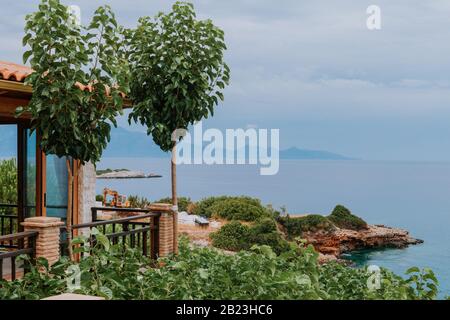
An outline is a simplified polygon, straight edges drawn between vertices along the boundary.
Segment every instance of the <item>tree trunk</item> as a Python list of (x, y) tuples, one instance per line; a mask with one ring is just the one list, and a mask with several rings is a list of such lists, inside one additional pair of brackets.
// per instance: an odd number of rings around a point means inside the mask
[(68, 247), (69, 257), (72, 262), (73, 260), (73, 256), (71, 240), (72, 242), (72, 222), (73, 194), (73, 185), (74, 179), (73, 172), (70, 159), (66, 158), (66, 163), (68, 171), (68, 203), (66, 220), (67, 236)]
[(177, 197), (176, 168), (176, 142), (175, 142), (172, 149), (171, 172), (172, 195), (172, 203), (176, 210), (174, 210), (173, 221), (173, 239), (174, 253), (178, 255), (178, 201)]

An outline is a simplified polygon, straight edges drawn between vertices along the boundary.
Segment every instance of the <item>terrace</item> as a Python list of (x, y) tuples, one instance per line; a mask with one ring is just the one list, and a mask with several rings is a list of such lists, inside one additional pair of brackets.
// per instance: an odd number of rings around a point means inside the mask
[[(66, 165), (66, 160), (53, 155), (45, 155), (40, 148), (40, 135), (35, 133), (30, 134), (30, 118), (26, 115), (19, 117), (14, 116), (16, 108), (28, 104), (33, 92), (31, 87), (24, 84), (25, 78), (33, 72), (30, 68), (12, 63), (0, 61), (0, 278), (13, 279), (20, 275), (24, 270), (15, 263), (15, 258), (21, 254), (26, 253), (32, 256), (48, 256), (49, 252), (41, 252), (40, 247), (43, 228), (35, 226), (37, 220), (41, 224), (49, 224), (50, 230), (58, 220), (60, 224), (53, 232), (58, 235), (53, 242), (57, 242), (57, 252), (51, 252), (49, 257), (53, 259), (53, 255), (65, 254), (65, 221), (68, 208), (68, 175)], [(94, 227), (103, 231), (113, 243), (126, 243), (130, 246), (140, 248), (144, 255), (152, 259), (174, 252), (174, 237), (173, 218), (171, 206), (156, 204), (144, 210), (135, 209), (101, 208), (95, 207), (95, 169), (91, 163), (79, 167), (76, 162), (72, 161), (72, 169), (75, 173), (72, 210), (73, 225), (71, 229), (73, 236), (86, 233)], [(126, 211), (127, 217), (99, 222), (97, 212), (108, 211)], [(80, 91), (90, 89), (80, 85)], [(130, 103), (125, 100), (125, 107), (130, 107)], [(96, 241), (93, 236), (90, 241)]]

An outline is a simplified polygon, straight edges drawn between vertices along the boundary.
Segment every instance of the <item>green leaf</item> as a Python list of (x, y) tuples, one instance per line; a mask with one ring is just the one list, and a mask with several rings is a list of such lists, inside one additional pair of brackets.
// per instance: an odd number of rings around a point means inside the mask
[(417, 267), (409, 267), (411, 268), (407, 269), (406, 274), (416, 273), (420, 273), (420, 269)]
[(25, 64), (27, 63), (29, 58), (33, 55), (33, 51), (29, 50), (31, 51), (26, 51), (23, 55), (23, 63)]

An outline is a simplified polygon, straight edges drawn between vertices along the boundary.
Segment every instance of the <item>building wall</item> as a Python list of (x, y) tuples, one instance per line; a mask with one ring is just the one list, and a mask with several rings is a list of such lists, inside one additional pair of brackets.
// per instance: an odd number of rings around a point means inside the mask
[(91, 208), (95, 206), (96, 186), (96, 173), (94, 165), (92, 163), (88, 163), (81, 167), (79, 172), (78, 183), (78, 193), (79, 223), (84, 223), (91, 222)]

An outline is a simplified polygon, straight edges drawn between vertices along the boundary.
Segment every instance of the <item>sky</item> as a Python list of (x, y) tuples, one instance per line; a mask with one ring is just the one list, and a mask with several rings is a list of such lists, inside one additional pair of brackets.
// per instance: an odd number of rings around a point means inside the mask
[[(339, 0), (277, 0), (193, 0), (199, 19), (210, 18), (224, 30), (227, 46), (226, 60), (231, 69), (231, 84), (225, 91), (225, 102), (218, 107), (214, 117), (204, 122), (204, 126), (222, 129), (255, 127), (280, 130), (280, 148), (296, 147), (309, 149), (326, 150), (361, 159), (378, 160), (450, 161), (450, 1), (442, 0)], [(23, 50), (21, 42), (25, 15), (36, 10), (39, 0), (20, 1), (2, 0), (2, 20), (0, 24), (0, 60), (21, 63)], [(78, 5), (81, 9), (82, 21), (87, 23), (96, 7), (107, 3), (113, 8), (120, 23), (128, 27), (134, 26), (139, 17), (169, 10), (172, 2), (165, 0), (102, 0), (63, 0), (62, 3)], [(366, 25), (367, 16), (366, 9), (373, 3), (381, 8), (381, 30), (369, 30)], [(128, 127), (125, 116), (119, 122), (121, 126)], [(134, 125), (131, 130), (143, 130)]]

